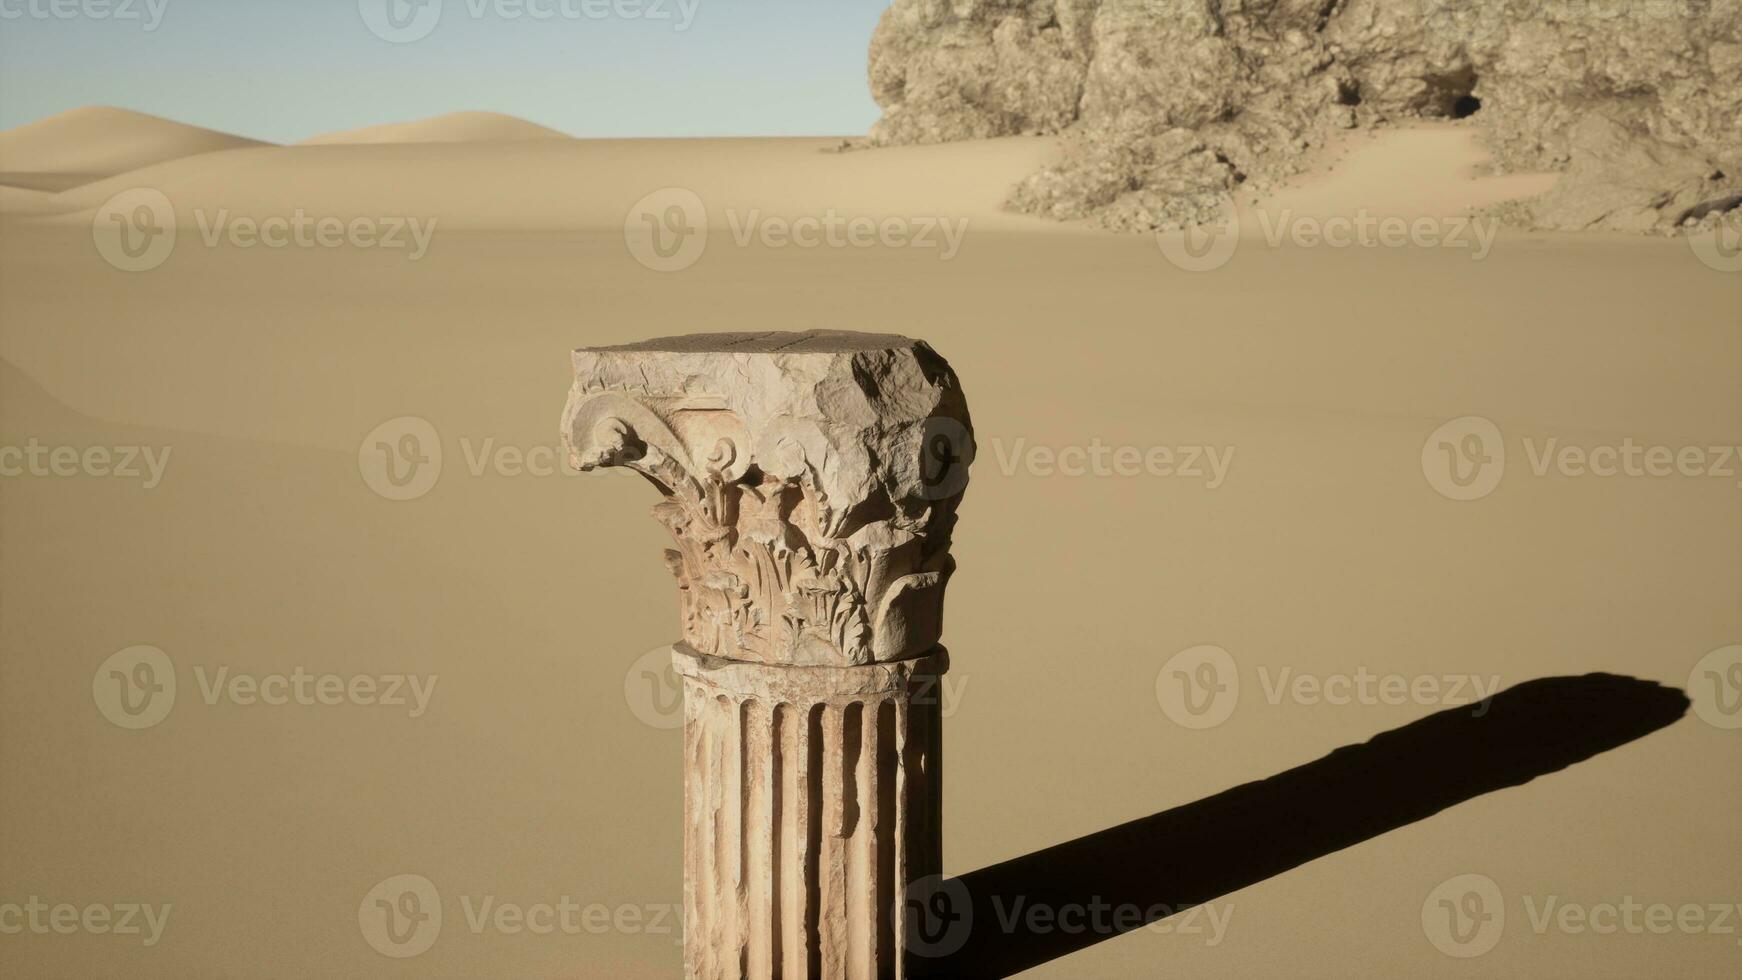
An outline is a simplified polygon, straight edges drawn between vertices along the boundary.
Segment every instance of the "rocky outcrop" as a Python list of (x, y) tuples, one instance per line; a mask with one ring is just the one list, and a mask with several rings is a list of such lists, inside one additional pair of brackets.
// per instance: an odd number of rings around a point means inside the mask
[(894, 0), (873, 40), (870, 69), (873, 93), (886, 112), (869, 138), (873, 144), (923, 143), (1019, 134), (1068, 134), (1065, 159), (1025, 180), (1011, 195), (1012, 208), (1063, 219), (1090, 217), (1107, 227), (1145, 229), (1194, 223), (1213, 213), (1234, 187), (1260, 188), (1301, 168), (1305, 154), (1334, 130), (1409, 119), (1474, 117), (1502, 170), (1565, 171), (1556, 189), (1529, 207), (1529, 220), (1544, 228), (1666, 230), (1722, 209), (1742, 191), (1742, 0)]

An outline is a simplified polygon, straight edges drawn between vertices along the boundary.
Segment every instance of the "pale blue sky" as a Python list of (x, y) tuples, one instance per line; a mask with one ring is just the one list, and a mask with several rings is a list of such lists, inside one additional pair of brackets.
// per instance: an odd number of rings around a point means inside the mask
[[(845, 135), (863, 133), (878, 115), (866, 83), (866, 53), (873, 29), (888, 0), (0, 0), (0, 128), (9, 128), (73, 107), (110, 104), (261, 139), (288, 142), (320, 133), (468, 109), (507, 112), (578, 136)], [(377, 35), (370, 22), (392, 37), (426, 36), (396, 44)], [(383, 19), (389, 3), (399, 19)]]

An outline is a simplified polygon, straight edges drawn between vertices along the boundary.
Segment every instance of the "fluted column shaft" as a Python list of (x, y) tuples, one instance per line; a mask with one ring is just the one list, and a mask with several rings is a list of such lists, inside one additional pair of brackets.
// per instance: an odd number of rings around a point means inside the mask
[(936, 692), (948, 659), (942, 650), (918, 660), (854, 667), (799, 667), (750, 664), (707, 657), (681, 646), (673, 654), (685, 687), (686, 975), (694, 980), (829, 978), (876, 980), (908, 977), (903, 900), (907, 884), (941, 871), (941, 714)]

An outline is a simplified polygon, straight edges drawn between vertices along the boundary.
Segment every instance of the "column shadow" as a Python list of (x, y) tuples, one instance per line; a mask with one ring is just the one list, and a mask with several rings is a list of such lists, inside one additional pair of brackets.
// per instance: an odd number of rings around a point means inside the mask
[[(958, 950), (919, 964), (927, 977), (1002, 978), (1044, 964), (1434, 814), (1479, 795), (1524, 784), (1664, 728), (1684, 716), (1690, 702), (1680, 690), (1628, 677), (1595, 674), (1532, 680), (1499, 693), (1480, 717), (1470, 705), (1449, 709), (1260, 781), (969, 873), (946, 884), (939, 892), (971, 905), (972, 916), (949, 915), (967, 937)], [(1127, 907), (1146, 910), (1137, 922), (1102, 915), (1102, 928), (1067, 933), (1055, 927), (1040, 933), (1006, 924), (1018, 898), (1029, 908)], [(934, 927), (939, 909), (934, 901), (916, 912)]]

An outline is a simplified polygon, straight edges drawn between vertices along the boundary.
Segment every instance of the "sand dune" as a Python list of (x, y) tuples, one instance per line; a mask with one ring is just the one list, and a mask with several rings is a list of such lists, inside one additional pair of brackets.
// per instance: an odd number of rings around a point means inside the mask
[(1351, 131), (1331, 143), (1313, 171), (1294, 180), (1260, 201), (1267, 210), (1322, 218), (1365, 211), (1371, 214), (1408, 218), (1451, 216), (1548, 191), (1559, 179), (1559, 174), (1521, 173), (1493, 176), (1486, 173), (1492, 154), (1478, 141), (1479, 130), (1466, 122), (1408, 124), (1391, 128)]
[(50, 213), (66, 209), (57, 203), (54, 195), (46, 191), (23, 187), (0, 184), (0, 214), (33, 214)]
[(108, 107), (86, 107), (61, 113), (0, 133), (0, 184), (53, 192), (169, 160), (224, 150), (270, 145), (261, 142), (132, 111)]
[(703, 199), (711, 220), (726, 228), (734, 216), (822, 214), (830, 209), (845, 215), (970, 218), (976, 226), (1056, 229), (1051, 222), (1001, 211), (1008, 186), (1053, 153), (1052, 141), (1021, 138), (843, 154), (823, 152), (839, 140), (802, 138), (698, 140), (548, 140), (507, 143), (294, 146), (211, 155), (157, 165), (69, 191), (55, 199), (61, 209), (87, 213), (124, 189), (152, 186), (170, 197), (184, 226), (194, 225), (200, 212), (261, 218), (294, 214), (436, 218), (443, 228), (489, 230), (621, 229), (631, 206), (651, 192), (668, 187), (690, 188)]
[(475, 111), (462, 111), (410, 122), (379, 125), (321, 135), (299, 141), (299, 145), (335, 145), (425, 143), (460, 143), (571, 139), (568, 135), (523, 119), (499, 113)]
[[(397, 217), (438, 222), (443, 229), (504, 231), (619, 230), (636, 203), (661, 188), (686, 188), (701, 197), (711, 226), (728, 233), (760, 218), (818, 216), (966, 220), (976, 229), (1055, 233), (1087, 231), (1082, 224), (1058, 223), (1003, 210), (1008, 189), (1059, 152), (1053, 138), (1016, 138), (835, 153), (839, 141), (821, 138), (686, 140), (557, 140), (428, 144), (362, 143), (255, 148), (168, 161), (28, 202), (31, 212), (62, 211), (59, 221), (81, 222), (118, 192), (144, 186), (167, 194), (185, 228), (219, 213), (262, 220), (278, 216)], [(1266, 198), (1241, 202), (1243, 212), (1259, 209), (1303, 215), (1371, 213), (1409, 218), (1454, 215), (1549, 188), (1555, 175), (1477, 176), (1484, 155), (1467, 126), (1427, 125), (1352, 136), (1326, 155), (1322, 172), (1300, 178)], [(1267, 222), (1252, 219), (1241, 226), (1247, 234), (1261, 234)], [(0, 208), (17, 212), (10, 201), (0, 197)]]

